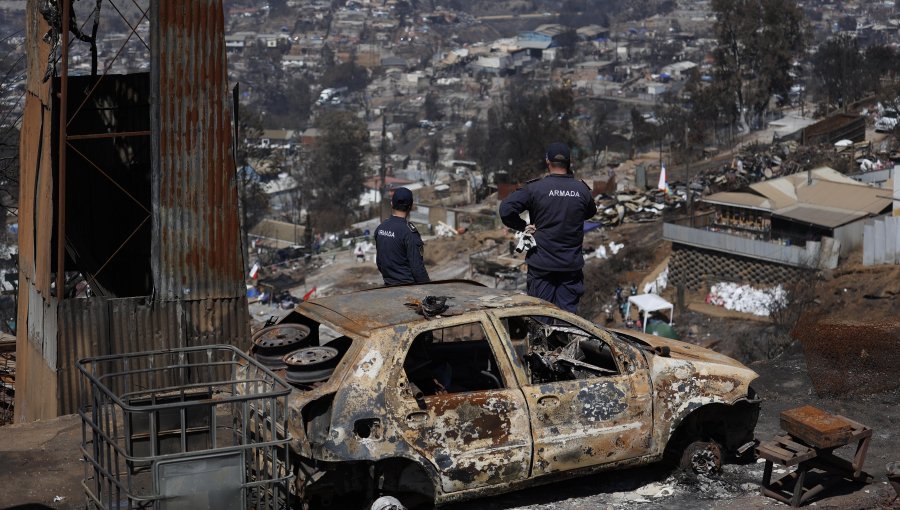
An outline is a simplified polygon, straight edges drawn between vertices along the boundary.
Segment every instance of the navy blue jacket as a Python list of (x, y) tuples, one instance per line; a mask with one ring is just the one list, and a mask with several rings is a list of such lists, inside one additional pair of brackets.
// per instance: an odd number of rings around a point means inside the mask
[(386, 285), (393, 285), (409, 283), (422, 283), (430, 281), (423, 261), (424, 244), (419, 233), (414, 226), (405, 219), (397, 216), (392, 216), (380, 224), (375, 232), (375, 240), (377, 252), (376, 260), (377, 266), (382, 275)]
[(507, 197), (500, 205), (499, 213), (503, 222), (507, 227), (520, 231), (525, 230), (526, 224), (518, 215), (527, 210), (532, 224), (536, 226), (535, 239), (538, 245), (527, 253), (526, 260), (527, 265), (540, 270), (558, 272), (580, 270), (584, 265), (582, 246), (584, 237), (583, 224), (597, 213), (597, 209), (588, 186), (582, 181), (574, 179), (573, 174), (549, 174), (543, 178), (530, 181)]

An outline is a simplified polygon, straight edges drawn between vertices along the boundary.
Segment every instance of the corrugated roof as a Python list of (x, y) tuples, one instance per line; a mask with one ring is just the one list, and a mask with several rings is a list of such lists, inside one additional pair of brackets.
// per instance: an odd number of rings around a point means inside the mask
[(879, 188), (834, 182), (815, 180), (810, 184), (797, 188), (798, 201), (801, 203), (851, 211), (858, 211), (870, 214), (877, 214), (892, 204), (888, 194)]
[(750, 193), (732, 192), (719, 192), (703, 198), (704, 202), (720, 205), (743, 207), (769, 211), (773, 210), (770, 200), (764, 197)]
[(302, 240), (305, 233), (305, 227), (302, 225), (296, 225), (291, 223), (269, 219), (263, 219), (254, 227), (250, 230), (249, 235), (292, 243), (296, 243)]
[(868, 215), (879, 214), (891, 205), (891, 199), (882, 189), (871, 187), (850, 178), (828, 167), (821, 167), (816, 169), (772, 180), (755, 183), (750, 186), (755, 193), (727, 192), (713, 194), (703, 199), (707, 203), (772, 211), (775, 215), (801, 222), (832, 228), (842, 225)]
[(772, 180), (755, 183), (750, 186), (752, 190), (769, 199), (771, 204), (774, 209), (784, 208), (796, 203), (797, 198), (795, 192), (795, 188), (792, 182), (788, 179), (774, 179)]
[(867, 215), (864, 211), (850, 211), (842, 209), (816, 205), (806, 204), (798, 204), (775, 212), (774, 215), (790, 219), (794, 221), (830, 228), (835, 228), (851, 222)]

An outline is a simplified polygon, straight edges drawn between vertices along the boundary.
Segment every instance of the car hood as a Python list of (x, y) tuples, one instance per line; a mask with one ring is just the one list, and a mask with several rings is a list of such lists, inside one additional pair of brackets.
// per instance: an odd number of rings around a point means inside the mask
[(669, 357), (676, 359), (681, 359), (689, 361), (699, 361), (724, 365), (749, 370), (745, 365), (734, 359), (706, 348), (688, 343), (659, 336), (629, 330), (613, 329), (618, 334), (645, 344), (654, 349), (668, 347), (670, 352)]

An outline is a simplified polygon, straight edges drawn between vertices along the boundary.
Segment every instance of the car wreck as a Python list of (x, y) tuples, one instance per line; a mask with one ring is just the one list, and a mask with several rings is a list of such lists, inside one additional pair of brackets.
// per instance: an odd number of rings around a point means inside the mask
[(694, 345), (629, 331), (607, 330), (541, 300), (462, 280), (368, 290), (304, 302), (275, 325), (256, 332), (250, 354), (277, 371), (294, 387), (288, 401), (291, 459), (295, 493), (312, 507), (359, 505), (389, 494), (407, 505), (449, 502), (491, 495), (597, 471), (651, 463), (669, 458), (696, 472), (713, 473), (724, 459), (752, 440), (760, 404), (750, 384), (758, 375), (735, 360)]

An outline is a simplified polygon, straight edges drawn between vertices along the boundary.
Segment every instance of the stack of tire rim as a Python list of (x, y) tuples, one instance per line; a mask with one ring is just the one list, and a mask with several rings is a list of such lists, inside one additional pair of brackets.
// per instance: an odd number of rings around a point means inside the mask
[(252, 354), (261, 363), (271, 370), (283, 370), (287, 368), (284, 357), (296, 350), (309, 345), (310, 328), (302, 324), (282, 324), (261, 329), (252, 336), (253, 349)]
[(311, 345), (310, 328), (302, 324), (281, 324), (262, 329), (253, 335), (252, 340), (254, 346), (252, 352), (255, 358), (271, 370), (285, 370), (284, 378), (294, 386), (307, 387), (321, 381), (327, 380), (331, 375), (340, 358), (340, 351), (333, 347)]

